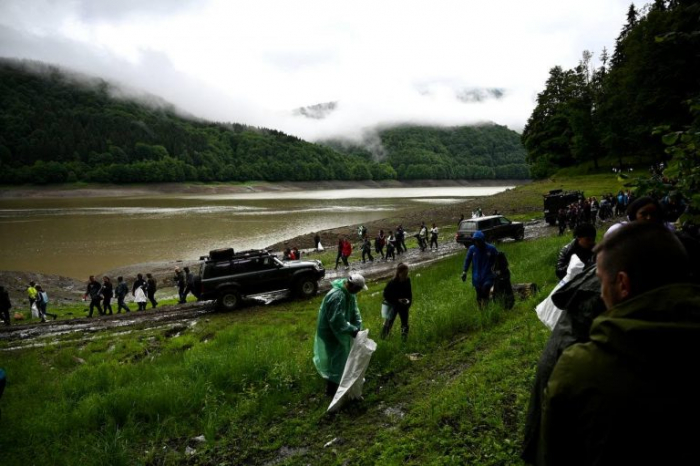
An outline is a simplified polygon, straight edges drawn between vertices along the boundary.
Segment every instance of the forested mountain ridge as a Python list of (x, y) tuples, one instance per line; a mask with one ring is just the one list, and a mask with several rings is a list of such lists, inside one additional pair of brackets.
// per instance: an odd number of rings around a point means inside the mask
[(396, 172), (399, 179), (522, 179), (529, 178), (529, 169), (526, 163), (526, 152), (520, 141), (520, 135), (504, 126), (492, 124), (485, 124), (476, 126), (433, 127), (406, 125), (376, 130), (376, 138), (366, 146), (378, 148), (373, 151), (357, 144), (335, 140), (321, 142), (341, 152), (368, 158), (372, 156), (382, 158), (388, 162)]
[[(479, 142), (462, 141), (459, 136), (472, 136), (482, 133), (482, 129), (454, 128), (448, 131), (456, 140), (448, 144), (446, 137), (436, 138), (434, 129), (396, 128), (384, 131), (389, 156), (378, 160), (365, 151), (338, 151), (326, 145), (314, 144), (279, 131), (237, 124), (209, 122), (181, 116), (174, 107), (155, 98), (145, 104), (133, 98), (121, 97), (117, 87), (101, 79), (75, 76), (54, 66), (0, 58), (0, 183), (117, 182), (233, 181), (376, 180), (400, 178), (528, 178), (522, 146), (511, 148), (515, 155), (494, 152), (474, 153), (464, 150), (459, 162), (442, 160), (446, 149), (479, 146)], [(488, 131), (492, 150), (501, 136), (511, 142), (515, 133), (502, 126)], [(519, 160), (522, 167), (518, 170), (497, 168), (503, 160)], [(456, 169), (454, 162), (483, 169)]]

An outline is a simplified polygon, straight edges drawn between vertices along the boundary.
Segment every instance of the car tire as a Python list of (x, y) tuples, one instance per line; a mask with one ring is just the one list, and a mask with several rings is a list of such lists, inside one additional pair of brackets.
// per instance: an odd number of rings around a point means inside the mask
[(314, 279), (310, 277), (303, 277), (296, 282), (295, 290), (297, 297), (306, 299), (310, 298), (316, 295), (318, 288), (318, 282)]
[(241, 300), (241, 296), (237, 291), (233, 290), (229, 290), (221, 293), (217, 300), (217, 306), (219, 310), (224, 311), (231, 311), (236, 309), (240, 304)]

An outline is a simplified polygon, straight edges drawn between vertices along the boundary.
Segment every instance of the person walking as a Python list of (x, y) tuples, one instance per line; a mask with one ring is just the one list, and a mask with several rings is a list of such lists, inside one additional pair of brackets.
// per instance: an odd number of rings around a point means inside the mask
[(428, 237), (428, 232), (427, 227), (426, 227), (424, 222), (421, 222), (421, 226), (417, 237), (419, 245), (421, 252), (425, 251), (426, 247), (427, 249), (428, 241), (427, 243)]
[(35, 285), (36, 285), (34, 281), (30, 281), (29, 285), (26, 290), (27, 295), (29, 303), (30, 311), (30, 319), (32, 316), (32, 308), (36, 301), (37, 297), (37, 291), (35, 287)]
[(484, 233), (478, 229), (473, 235), (474, 244), (469, 247), (463, 266), (462, 281), (466, 282), (467, 272), (473, 262), (472, 273), (472, 284), (475, 289), (477, 302), (481, 309), (488, 303), (491, 288), (495, 280), (495, 275), (493, 271), (498, 251), (492, 244), (486, 243)]
[(92, 317), (95, 307), (97, 308), (99, 315), (104, 315), (104, 312), (101, 306), (101, 300), (102, 298), (100, 293), (102, 288), (99, 282), (96, 281), (95, 277), (91, 275), (86, 289), (86, 292), (83, 298), (85, 300), (89, 298), (90, 299), (89, 312), (88, 317)]
[(147, 280), (146, 279), (147, 287), (147, 295), (153, 309), (157, 307), (158, 303), (155, 299), (155, 294), (157, 290), (157, 283), (155, 278), (149, 273), (146, 274)]
[(344, 238), (343, 240), (341, 257), (346, 270), (350, 269), (349, 268), (349, 264), (348, 259), (352, 252), (352, 246), (350, 242), (347, 238)]
[(370, 239), (366, 236), (363, 241), (361, 251), (362, 249), (362, 261), (364, 264), (366, 260), (366, 256), (368, 258), (370, 262), (373, 262), (373, 257), (371, 253), (372, 247)]
[(175, 275), (173, 280), (176, 285), (178, 289), (179, 303), (181, 304), (186, 302), (184, 297), (186, 286), (186, 278), (184, 273), (179, 267), (175, 267)]
[(319, 249), (320, 251), (321, 238), (319, 234), (315, 232), (314, 237), (314, 247), (318, 253)]
[(123, 308), (126, 312), (130, 312), (130, 308), (125, 304), (125, 298), (128, 293), (128, 287), (124, 281), (122, 276), (117, 277), (118, 283), (115, 292), (117, 299), (118, 303), (118, 307), (117, 314), (119, 314)]
[(387, 261), (391, 257), (394, 262), (396, 257), (395, 251), (396, 245), (396, 240), (394, 235), (392, 231), (388, 231), (390, 232), (386, 238), (386, 246), (387, 248), (385, 257)]
[(36, 301), (39, 312), (40, 317), (42, 322), (46, 322), (46, 316), (51, 316), (54, 321), (58, 316), (55, 314), (51, 314), (47, 312), (47, 308), (49, 300), (48, 295), (39, 284), (36, 287), (37, 292), (37, 296)]
[(313, 362), (318, 372), (327, 383), (326, 388), (326, 395), (333, 396), (337, 391), (352, 344), (353, 339), (362, 328), (362, 319), (358, 305), (356, 295), (361, 291), (367, 289), (364, 277), (359, 274), (352, 274), (350, 277), (333, 281), (331, 290), (325, 296), (318, 312), (316, 333), (314, 341), (314, 353)]
[(3, 321), (5, 326), (10, 326), (10, 316), (9, 312), (12, 307), (11, 301), (8, 293), (4, 286), (0, 285), (0, 317)]
[(143, 276), (141, 273), (137, 274), (137, 278), (134, 282), (132, 286), (132, 294), (135, 298), (136, 291), (140, 288), (144, 288), (146, 284), (146, 280), (143, 279)]
[(434, 244), (436, 252), (438, 249), (438, 228), (434, 222), (430, 231), (430, 249), (432, 250)]
[(403, 225), (399, 225), (396, 230), (395, 237), (396, 235), (396, 252), (400, 255), (407, 250), (405, 243), (405, 232), (402, 226)]
[(385, 339), (389, 334), (398, 313), (401, 321), (401, 335), (402, 341), (406, 341), (409, 329), (408, 318), (408, 312), (413, 301), (411, 282), (409, 276), (409, 267), (402, 262), (397, 265), (395, 277), (388, 282), (383, 292), (384, 301), (391, 306), (389, 318), (385, 320), (380, 338)]
[(103, 282), (102, 286), (101, 293), (103, 297), (103, 308), (105, 315), (112, 315), (113, 311), (111, 305), (111, 300), (113, 296), (113, 286), (111, 280), (108, 276), (103, 276)]
[(147, 299), (146, 291), (147, 287), (144, 281), (144, 284), (136, 289), (134, 293), (134, 300), (138, 306), (138, 311), (146, 311)]
[(385, 238), (383, 230), (380, 229), (380, 230), (375, 239), (375, 252), (380, 255), (382, 259), (385, 259), (384, 247), (385, 243)]
[(692, 282), (691, 261), (686, 250), (675, 235), (662, 225), (652, 222), (632, 222), (605, 237), (594, 249), (602, 299), (607, 310), (595, 319), (590, 329), (590, 342), (571, 345), (560, 356), (548, 381), (541, 406), (542, 420), (538, 453), (543, 465), (615, 465), (695, 464), (697, 460), (697, 428), (688, 424), (688, 420), (700, 418), (700, 402), (697, 395), (697, 343), (700, 338), (700, 285)]
[(184, 267), (185, 276), (187, 285), (185, 290), (184, 297), (184, 301), (186, 302), (187, 296), (190, 292), (196, 298), (198, 298), (199, 294), (196, 289), (195, 284), (195, 275), (191, 272), (189, 267)]
[(344, 243), (343, 238), (339, 236), (338, 239), (337, 251), (337, 255), (335, 263), (335, 270), (337, 270), (340, 262), (341, 262), (342, 258), (343, 248)]

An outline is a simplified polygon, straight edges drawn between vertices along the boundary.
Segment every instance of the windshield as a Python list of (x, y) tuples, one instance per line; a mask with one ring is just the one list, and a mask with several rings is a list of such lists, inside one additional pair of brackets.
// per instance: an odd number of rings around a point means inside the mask
[(479, 229), (478, 226), (477, 222), (473, 221), (463, 221), (461, 225), (460, 226), (460, 230), (463, 231), (475, 231)]

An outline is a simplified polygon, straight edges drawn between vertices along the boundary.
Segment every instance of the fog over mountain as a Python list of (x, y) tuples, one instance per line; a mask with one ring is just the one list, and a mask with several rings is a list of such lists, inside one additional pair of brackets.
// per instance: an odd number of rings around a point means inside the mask
[(630, 2), (623, 0), (469, 2), (450, 0), (429, 5), (418, 1), (354, 2), (340, 5), (316, 0), (251, 2), (215, 0), (191, 0), (169, 1), (105, 0), (99, 1), (5, 0), (0, 3), (0, 56), (45, 61), (123, 84), (125, 88), (153, 93), (198, 117), (274, 128), (310, 140), (339, 136), (358, 137), (368, 128), (396, 123), (460, 125), (491, 121), (521, 131), (533, 107), (552, 66), (574, 67), (586, 48), (598, 56), (604, 46), (611, 50)]

